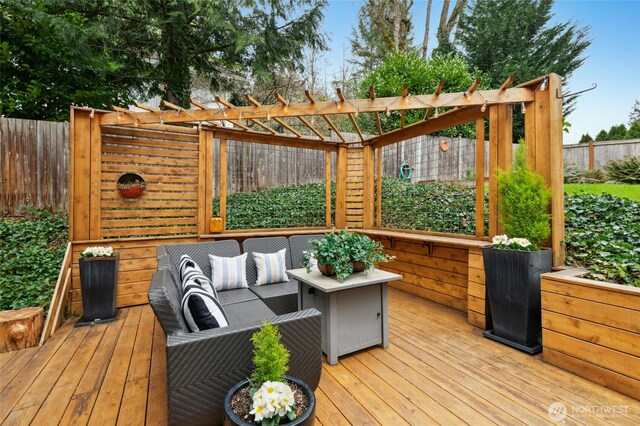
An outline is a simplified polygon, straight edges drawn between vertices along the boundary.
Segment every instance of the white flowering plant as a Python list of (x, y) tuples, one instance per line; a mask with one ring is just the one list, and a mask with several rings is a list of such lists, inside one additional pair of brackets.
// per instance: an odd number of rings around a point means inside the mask
[(81, 257), (87, 257), (85, 258), (94, 257), (108, 257), (113, 256), (114, 252), (112, 247), (101, 247), (98, 246), (94, 247), (88, 247), (81, 253)]
[(294, 393), (291, 388), (286, 382), (285, 376), (288, 370), (289, 352), (281, 342), (281, 335), (277, 326), (264, 321), (262, 328), (252, 335), (254, 369), (250, 379), (250, 395), (252, 399), (252, 409), (249, 413), (253, 415), (255, 422), (264, 426), (276, 426), (284, 419), (294, 420), (296, 416), (296, 411)]
[(525, 238), (510, 238), (505, 234), (494, 236), (492, 240), (492, 247), (498, 249), (508, 250), (525, 251), (532, 251), (536, 249), (531, 242)]
[(287, 418), (291, 421), (296, 418), (294, 407), (295, 403), (293, 392), (288, 384), (281, 382), (277, 382), (267, 381), (253, 394), (252, 398), (253, 402), (250, 414), (254, 415), (255, 422), (264, 426), (279, 425), (280, 419)]

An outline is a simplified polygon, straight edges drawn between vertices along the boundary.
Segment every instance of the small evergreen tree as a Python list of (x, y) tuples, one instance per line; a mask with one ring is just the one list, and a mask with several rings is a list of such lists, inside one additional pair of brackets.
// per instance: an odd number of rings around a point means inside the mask
[(498, 170), (498, 189), (500, 213), (499, 220), (508, 236), (510, 237), (527, 238), (536, 250), (549, 236), (551, 232), (550, 223), (551, 216), (548, 210), (551, 197), (551, 192), (541, 175), (532, 171), (526, 162), (524, 142), (521, 140), (516, 152), (512, 168), (508, 171)]
[(621, 124), (616, 126), (616, 125), (612, 126), (607, 134), (607, 140), (611, 141), (616, 140), (623, 140), (625, 139), (627, 134), (627, 130), (624, 124)]
[(588, 143), (591, 141), (593, 141), (593, 138), (587, 133), (586, 133), (582, 135), (579, 141), (579, 143)]
[(637, 121), (633, 122), (627, 132), (626, 139), (635, 139), (640, 138), (640, 120), (635, 120)]
[(604, 141), (608, 140), (608, 135), (606, 131), (606, 130), (602, 129), (596, 136), (596, 137), (595, 141)]
[(286, 374), (288, 370), (289, 352), (284, 345), (280, 342), (281, 336), (278, 327), (265, 321), (261, 329), (253, 334), (251, 340), (253, 344), (253, 359), (254, 369), (251, 375), (251, 387), (257, 390), (265, 381), (271, 381), (284, 382)]

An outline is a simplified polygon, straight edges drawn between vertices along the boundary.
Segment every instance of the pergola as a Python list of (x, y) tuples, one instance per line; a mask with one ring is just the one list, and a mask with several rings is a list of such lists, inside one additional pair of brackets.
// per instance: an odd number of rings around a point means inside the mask
[[(72, 308), (78, 310), (81, 305), (76, 258), (87, 245), (109, 244), (122, 253), (118, 301), (120, 307), (145, 303), (149, 279), (155, 268), (155, 247), (168, 241), (181, 242), (229, 238), (243, 239), (250, 235), (285, 235), (309, 233), (309, 229), (277, 229), (210, 233), (209, 221), (212, 216), (213, 180), (217, 178), (220, 185), (220, 217), (226, 219), (226, 184), (227, 144), (230, 140), (325, 151), (325, 181), (332, 180), (332, 156), (335, 152), (335, 216), (332, 220), (330, 185), (326, 185), (326, 229), (347, 227), (387, 241), (394, 250), (403, 250), (393, 244), (398, 239), (410, 241), (428, 248), (427, 257), (437, 245), (465, 249), (469, 288), (466, 282), (454, 305), (469, 312), (469, 322), (484, 327), (486, 323), (484, 286), (476, 276), (481, 268), (481, 249), (493, 235), (502, 233), (498, 218), (497, 189), (497, 169), (508, 169), (512, 161), (512, 116), (514, 103), (523, 105), (528, 163), (553, 187), (551, 247), (554, 251), (554, 267), (565, 263), (562, 243), (564, 236), (562, 154), (562, 116), (561, 77), (554, 73), (512, 87), (514, 76), (509, 77), (497, 90), (477, 90), (481, 81), (477, 80), (464, 92), (446, 93), (446, 82), (441, 82), (433, 94), (410, 94), (406, 87), (398, 97), (377, 98), (373, 86), (368, 99), (349, 99), (338, 89), (336, 101), (318, 102), (306, 91), (307, 102), (291, 103), (277, 93), (275, 104), (263, 105), (247, 94), (248, 106), (238, 106), (217, 97), (219, 108), (209, 108), (195, 101), (189, 110), (165, 102), (166, 111), (137, 103), (143, 111), (133, 111), (117, 107), (111, 112), (73, 106), (71, 113), (70, 206), (70, 237), (74, 254), (68, 261), (72, 271), (68, 279), (72, 289)], [(476, 237), (381, 228), (381, 182), (382, 147), (468, 122), (476, 122)], [(133, 171), (144, 175), (150, 190), (141, 199), (127, 200), (117, 196), (116, 183), (123, 173)], [(484, 231), (484, 208), (485, 120), (489, 117), (489, 221), (488, 236)], [(356, 117), (360, 114), (371, 114), (377, 125), (378, 134), (367, 137), (361, 132)], [(383, 133), (379, 115), (400, 112), (400, 127)], [(346, 115), (358, 139), (350, 142), (334, 122), (339, 115)], [(411, 124), (405, 124), (405, 113), (413, 110), (424, 110), (424, 120)], [(220, 176), (213, 176), (213, 142), (218, 139)], [(311, 124), (321, 118), (334, 133), (333, 137)]]

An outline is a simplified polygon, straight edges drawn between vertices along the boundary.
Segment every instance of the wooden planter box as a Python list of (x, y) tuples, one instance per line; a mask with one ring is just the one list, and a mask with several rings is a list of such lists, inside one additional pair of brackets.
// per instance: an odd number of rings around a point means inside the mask
[(640, 400), (640, 288), (607, 283), (581, 278), (586, 270), (572, 269), (555, 273), (541, 275), (543, 343), (543, 357), (545, 361), (597, 383)]

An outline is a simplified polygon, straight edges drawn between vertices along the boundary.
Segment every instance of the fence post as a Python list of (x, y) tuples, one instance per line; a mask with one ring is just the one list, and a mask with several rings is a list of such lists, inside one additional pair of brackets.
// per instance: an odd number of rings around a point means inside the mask
[(593, 140), (589, 142), (589, 149), (588, 151), (589, 155), (588, 170), (593, 172), (594, 168), (595, 159), (594, 156), (594, 142)]

